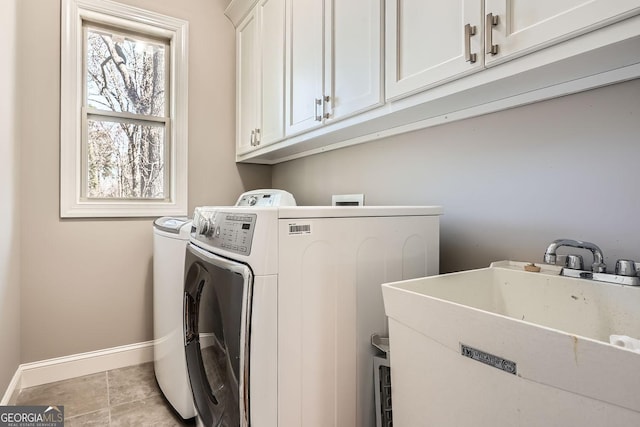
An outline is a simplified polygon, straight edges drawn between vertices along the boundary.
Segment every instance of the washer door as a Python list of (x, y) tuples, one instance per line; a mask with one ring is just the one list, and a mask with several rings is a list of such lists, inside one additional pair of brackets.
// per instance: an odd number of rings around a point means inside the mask
[(205, 426), (248, 426), (249, 414), (249, 334), (253, 280), (253, 276), (248, 266), (216, 256), (189, 243), (187, 247), (184, 304), (185, 326), (185, 345), (187, 368), (197, 412)]

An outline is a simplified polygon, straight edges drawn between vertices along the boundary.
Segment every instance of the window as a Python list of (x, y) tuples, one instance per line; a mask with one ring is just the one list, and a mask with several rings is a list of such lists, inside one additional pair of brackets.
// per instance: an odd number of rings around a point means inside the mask
[(63, 0), (61, 88), (61, 217), (111, 217), (187, 215), (187, 62), (186, 58), (187, 22), (104, 0)]
[(84, 27), (84, 62), (85, 67), (83, 88), (85, 92), (82, 119), (84, 148), (86, 152), (82, 157), (86, 188), (81, 192), (85, 199), (147, 199), (166, 200), (164, 184), (167, 180), (164, 173), (169, 173), (171, 165), (166, 160), (165, 148), (170, 146), (171, 140), (166, 131), (170, 124), (166, 102), (167, 94), (167, 73), (165, 69), (165, 57), (169, 52), (168, 40), (151, 40), (135, 35), (113, 31), (87, 23)]

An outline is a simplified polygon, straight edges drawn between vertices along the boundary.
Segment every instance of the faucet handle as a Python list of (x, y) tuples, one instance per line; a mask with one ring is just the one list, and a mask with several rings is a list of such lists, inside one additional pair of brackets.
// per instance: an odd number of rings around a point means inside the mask
[(634, 261), (630, 260), (622, 259), (616, 260), (615, 271), (616, 275), (632, 277), (637, 275)]
[(566, 256), (565, 265), (566, 268), (576, 270), (584, 270), (584, 264), (583, 257), (580, 255), (570, 254)]

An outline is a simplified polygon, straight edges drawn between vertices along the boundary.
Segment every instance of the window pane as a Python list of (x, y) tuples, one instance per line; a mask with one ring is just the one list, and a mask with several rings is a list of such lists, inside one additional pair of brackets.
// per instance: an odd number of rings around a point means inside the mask
[(88, 120), (87, 167), (87, 198), (118, 199), (140, 198), (147, 199), (164, 199), (168, 197), (164, 187), (165, 166), (164, 162), (165, 152), (165, 130), (163, 124), (144, 124), (129, 122), (115, 122), (92, 118)]
[(86, 87), (87, 105), (97, 109), (155, 116), (165, 116), (165, 44), (136, 38), (132, 36), (124, 36), (93, 29), (86, 29), (86, 52), (87, 56)]

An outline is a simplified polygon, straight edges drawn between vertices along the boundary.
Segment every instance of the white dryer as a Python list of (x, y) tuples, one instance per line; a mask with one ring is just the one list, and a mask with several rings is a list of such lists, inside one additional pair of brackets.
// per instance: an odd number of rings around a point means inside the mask
[(373, 374), (373, 351), (369, 340), (373, 333), (386, 334), (387, 327), (380, 284), (386, 282), (438, 274), (440, 207), (236, 207), (231, 208), (203, 207), (195, 210), (193, 232), (187, 249), (185, 285), (185, 343), (189, 376), (200, 423), (209, 426), (218, 425), (266, 427), (322, 427), (333, 426), (368, 427), (375, 424)]

